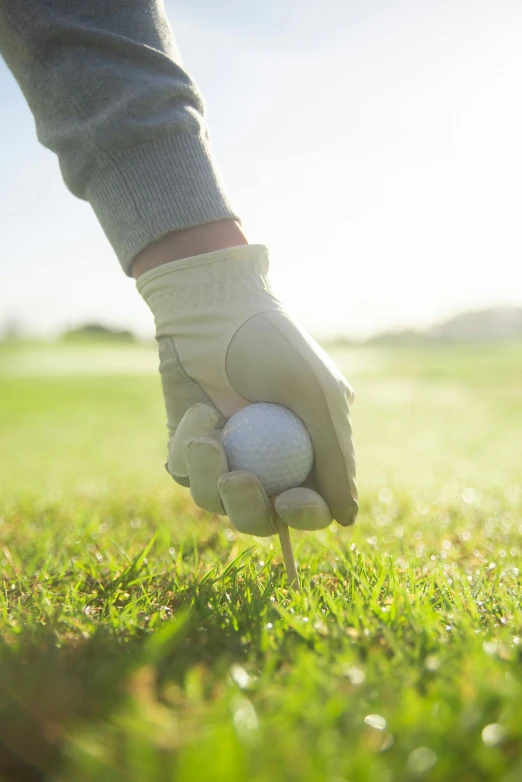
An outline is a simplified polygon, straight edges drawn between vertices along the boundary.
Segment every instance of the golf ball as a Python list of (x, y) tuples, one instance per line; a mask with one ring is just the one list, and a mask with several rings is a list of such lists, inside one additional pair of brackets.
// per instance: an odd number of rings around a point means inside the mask
[(246, 470), (256, 475), (269, 496), (274, 496), (286, 490), (300, 485), (307, 478), (313, 463), (313, 449), (311, 440), (305, 425), (298, 417), (285, 407), (270, 403), (257, 403), (245, 407), (231, 417), (226, 424), (221, 435), (221, 441), (227, 457), (230, 470)]

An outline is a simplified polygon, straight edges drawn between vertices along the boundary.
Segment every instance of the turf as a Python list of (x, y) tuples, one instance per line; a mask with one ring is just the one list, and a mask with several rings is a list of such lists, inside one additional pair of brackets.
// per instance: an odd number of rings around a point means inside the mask
[(522, 612), (520, 606), (522, 507), (522, 345), (332, 350), (333, 355), (355, 386), (354, 422), (359, 456), (361, 515), (354, 529), (331, 528), (316, 534), (292, 534), (304, 590), (299, 596), (289, 591), (277, 541), (237, 535), (223, 520), (200, 512), (164, 472), (164, 417), (153, 347), (0, 345), (0, 564), (3, 580), (0, 653), (0, 778), (20, 780), (122, 780), (346, 782), (475, 781), (516, 782), (522, 778)]

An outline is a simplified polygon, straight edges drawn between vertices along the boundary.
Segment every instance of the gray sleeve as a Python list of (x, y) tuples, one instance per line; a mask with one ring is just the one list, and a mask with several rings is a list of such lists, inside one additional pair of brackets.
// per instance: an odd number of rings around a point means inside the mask
[(211, 155), (202, 99), (198, 89), (182, 67), (161, 0), (0, 0), (0, 51), (19, 84), (34, 115), (38, 140), (57, 154), (64, 180), (70, 191), (91, 204), (126, 273), (138, 251), (172, 230), (237, 216), (230, 203)]

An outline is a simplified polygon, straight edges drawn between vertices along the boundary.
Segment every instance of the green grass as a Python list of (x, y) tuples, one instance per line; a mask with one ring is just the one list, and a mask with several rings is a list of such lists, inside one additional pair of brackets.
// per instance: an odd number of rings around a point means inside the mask
[(224, 521), (200, 512), (164, 472), (164, 416), (153, 348), (129, 346), (72, 346), (4, 345), (0, 347), (0, 562), (3, 582), (0, 653), (0, 777), (80, 782), (138, 780), (289, 782), (518, 782), (522, 777), (522, 613), (520, 605), (522, 511), (522, 346), (350, 349), (333, 355), (355, 386), (354, 422), (359, 458), (361, 515), (354, 529), (331, 528), (316, 534), (292, 534), (304, 592), (289, 593), (277, 539), (252, 539), (235, 533)]

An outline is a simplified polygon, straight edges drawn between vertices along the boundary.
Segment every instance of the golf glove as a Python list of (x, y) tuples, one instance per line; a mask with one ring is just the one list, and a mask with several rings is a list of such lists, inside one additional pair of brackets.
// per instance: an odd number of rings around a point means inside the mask
[[(227, 514), (238, 531), (264, 537), (277, 533), (274, 514), (291, 527), (308, 530), (325, 528), (333, 518), (346, 527), (354, 522), (358, 509), (355, 476), (355, 459), (349, 413), (354, 391), (330, 359), (311, 337), (299, 328), (272, 292), (268, 276), (269, 265), (267, 249), (259, 244), (230, 248), (166, 264), (142, 274), (136, 285), (154, 314), (159, 348), (160, 370), (168, 420), (169, 438), (167, 470), (180, 485), (189, 487), (195, 504), (212, 513)], [(270, 402), (287, 407), (304, 421), (315, 449), (313, 470), (302, 487), (290, 489), (273, 498), (268, 498), (256, 475), (243, 471), (230, 472), (219, 435), (227, 419), (243, 407), (254, 402)]]

